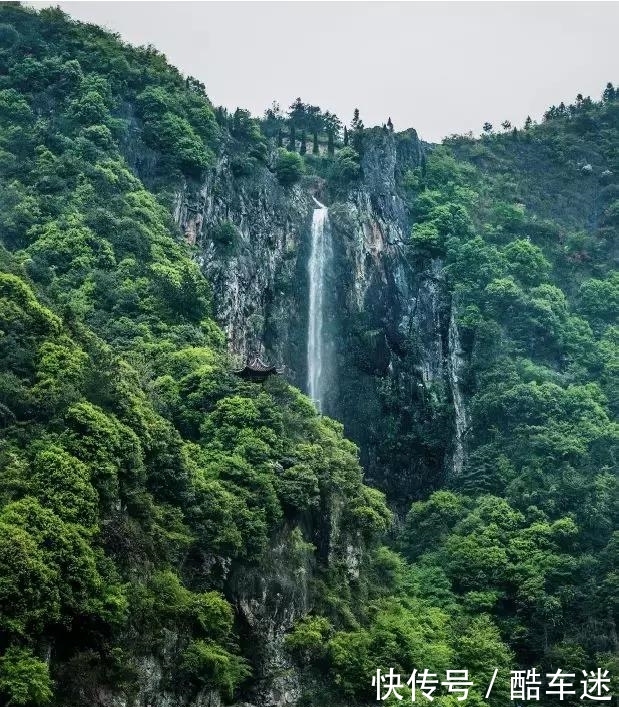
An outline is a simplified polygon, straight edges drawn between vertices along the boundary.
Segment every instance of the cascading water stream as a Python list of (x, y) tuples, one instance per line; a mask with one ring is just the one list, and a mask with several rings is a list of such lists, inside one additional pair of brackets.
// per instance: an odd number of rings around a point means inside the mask
[(319, 412), (322, 412), (324, 400), (324, 379), (325, 357), (324, 324), (324, 296), (326, 271), (331, 254), (331, 248), (327, 208), (315, 199), (317, 206), (313, 213), (311, 233), (311, 252), (308, 266), (309, 274), (309, 310), (307, 348), (308, 393), (314, 402)]

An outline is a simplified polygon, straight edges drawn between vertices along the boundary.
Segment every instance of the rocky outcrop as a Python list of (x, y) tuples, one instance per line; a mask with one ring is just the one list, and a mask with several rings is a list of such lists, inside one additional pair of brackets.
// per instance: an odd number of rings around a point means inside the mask
[[(249, 176), (234, 176), (226, 151), (199, 190), (185, 185), (176, 195), (174, 215), (188, 242), (196, 246), (196, 257), (213, 286), (216, 316), (227, 333), (230, 350), (241, 359), (257, 354), (279, 366), (292, 383), (305, 390), (307, 375), (308, 264), (314, 194), (328, 204), (333, 240), (333, 270), (329, 275), (325, 322), (333, 369), (324, 412), (343, 421), (347, 435), (359, 444), (367, 479), (386, 491), (394, 505), (406, 507), (423, 487), (426, 492), (462, 466), (464, 405), (458, 382), (456, 323), (444, 294), (442, 266), (439, 260), (423, 267), (413, 261), (407, 243), (412, 223), (402, 184), (408, 172), (423, 165), (425, 149), (413, 129), (397, 134), (377, 128), (365, 131), (361, 161), (361, 179), (344, 190), (332, 191), (317, 177), (307, 177), (292, 188), (283, 188), (267, 168), (258, 168)], [(412, 432), (443, 424), (434, 419), (447, 402), (457, 409), (451, 420), (453, 448), (424, 448)], [(409, 442), (394, 465), (389, 449), (388, 428), (408, 426)], [(226, 222), (233, 224), (239, 236), (235, 244), (221, 244), (216, 237), (217, 227)], [(408, 409), (404, 417), (397, 412), (398, 405)]]
[(452, 480), (459, 476), (464, 466), (465, 454), (464, 442), (468, 425), (466, 408), (461, 389), (462, 372), (464, 368), (463, 352), (461, 347), (456, 318), (455, 307), (452, 303), (449, 322), (448, 339), (448, 358), (447, 367), (454, 410), (454, 426), (452, 459), (450, 469)]
[[(186, 185), (176, 193), (174, 215), (188, 242), (196, 248), (196, 258), (213, 286), (215, 314), (227, 334), (230, 351), (241, 359), (257, 354), (281, 368), (292, 383), (305, 390), (307, 374), (308, 271), (311, 223), (316, 196), (329, 207), (333, 254), (331, 270), (327, 275), (325, 326), (333, 372), (323, 411), (343, 422), (346, 434), (359, 445), (367, 481), (385, 490), (396, 512), (407, 510), (411, 500), (439, 485), (446, 475), (457, 476), (463, 465), (466, 412), (460, 385), (462, 362), (455, 315), (445, 294), (442, 263), (437, 260), (423, 266), (413, 260), (407, 244), (412, 223), (402, 183), (407, 173), (422, 166), (425, 151), (413, 130), (398, 135), (375, 128), (365, 132), (361, 162), (361, 178), (344, 190), (332, 190), (319, 177), (306, 177), (292, 188), (284, 188), (265, 166), (246, 176), (235, 176), (225, 152), (200, 188)], [(283, 536), (272, 545), (272, 568), (258, 573), (247, 571), (230, 578), (230, 589), (255, 659), (256, 687), (250, 704), (271, 707), (295, 705), (300, 691), (299, 679), (284, 649), (284, 636), (295, 620), (311, 609), (306, 585), (312, 566), (291, 561), (292, 540)], [(334, 545), (353, 575), (359, 561), (359, 544), (350, 539)], [(443, 427), (454, 442), (433, 444), (429, 432)], [(223, 242), (217, 237), (223, 223), (232, 224), (236, 242)]]
[[(189, 243), (197, 245), (197, 259), (212, 283), (216, 316), (227, 334), (230, 350), (242, 358), (257, 354), (269, 357), (280, 366), (288, 366), (288, 374), (295, 383), (301, 384), (303, 372), (296, 370), (297, 353), (289, 350), (300, 348), (305, 312), (289, 308), (291, 290), (303, 275), (298, 266), (304, 261), (306, 242), (313, 206), (309, 191), (300, 187), (284, 190), (268, 170), (263, 169), (250, 176), (235, 179), (225, 155), (199, 190), (185, 187), (176, 194), (174, 214)], [(239, 235), (235, 244), (219, 243), (213, 237), (214, 230), (224, 222), (232, 224)], [(304, 280), (297, 289), (303, 291)]]

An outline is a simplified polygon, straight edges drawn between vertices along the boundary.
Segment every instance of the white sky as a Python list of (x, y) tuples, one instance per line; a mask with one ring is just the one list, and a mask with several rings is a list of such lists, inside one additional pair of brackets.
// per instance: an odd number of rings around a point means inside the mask
[(34, 6), (57, 5), (77, 19), (99, 24), (117, 32), (130, 44), (153, 44), (181, 71), (202, 80), (213, 103), (231, 108), (246, 107), (258, 116), (275, 99), (285, 108), (297, 97), (337, 113), (348, 124), (357, 105), (366, 126), (384, 123), (390, 115), (397, 131), (414, 126), (425, 140), (436, 141), (453, 132), (479, 131), (485, 120), (497, 125), (506, 118), (520, 125), (529, 113), (536, 120), (550, 104), (573, 100), (578, 92), (598, 98), (607, 81), (619, 82), (619, 2), (150, 2), (74, 2), (31, 2)]

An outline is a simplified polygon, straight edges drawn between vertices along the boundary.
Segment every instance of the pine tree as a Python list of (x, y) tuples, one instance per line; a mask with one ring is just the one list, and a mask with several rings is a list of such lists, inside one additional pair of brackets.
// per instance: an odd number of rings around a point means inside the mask
[(317, 155), (319, 151), (318, 146), (318, 137), (324, 128), (325, 122), (325, 118), (319, 106), (310, 105), (306, 105), (306, 128), (313, 138), (313, 153)]
[(532, 120), (530, 116), (527, 116), (526, 120), (525, 121), (524, 128), (525, 130), (529, 130), (531, 128), (532, 124)]
[(305, 155), (307, 151), (306, 138), (306, 134), (304, 129), (301, 134), (300, 147), (299, 153), (302, 155)]
[(487, 122), (485, 122), (483, 126), (483, 131), (488, 134), (490, 134), (491, 133), (493, 129), (493, 125), (491, 123)]
[(361, 120), (358, 108), (355, 108), (352, 121), (351, 122), (351, 130), (349, 136), (352, 146), (357, 152), (361, 153), (362, 141), (364, 126), (363, 121)]
[(328, 154), (333, 156), (335, 149), (335, 141), (338, 137), (342, 128), (342, 124), (337, 115), (326, 111), (322, 118), (323, 127), (328, 136)]
[(611, 82), (606, 85), (602, 98), (604, 102), (608, 102), (614, 100), (617, 94), (616, 90)]
[(281, 128), (285, 121), (279, 104), (274, 100), (272, 104), (268, 109), (265, 110), (262, 126), (264, 133), (269, 137), (276, 136), (278, 132)]
[(394, 131), (394, 127), (392, 122), (391, 117), (389, 117), (387, 122), (387, 126), (390, 132), (392, 132)]
[(297, 128), (304, 128), (307, 118), (307, 107), (299, 97), (298, 97), (289, 108), (288, 115), (291, 123)]
[(344, 139), (343, 137), (344, 146), (348, 146), (349, 142), (349, 135), (348, 130), (346, 126), (344, 126)]
[(359, 121), (357, 129), (352, 133), (351, 140), (352, 147), (360, 154), (362, 153), (364, 130), (363, 122)]
[(543, 117), (545, 121), (551, 120), (557, 117), (558, 115), (558, 109), (553, 105), (544, 113)]
[(220, 106), (216, 107), (214, 112), (216, 121), (219, 125), (224, 126), (228, 124), (228, 111), (224, 108)]
[(283, 147), (283, 135), (281, 127), (278, 131), (277, 136), (277, 147), (279, 148)]
[(289, 137), (288, 150), (291, 151), (295, 151), (296, 149), (296, 141), (295, 128), (294, 124), (291, 124), (289, 130)]

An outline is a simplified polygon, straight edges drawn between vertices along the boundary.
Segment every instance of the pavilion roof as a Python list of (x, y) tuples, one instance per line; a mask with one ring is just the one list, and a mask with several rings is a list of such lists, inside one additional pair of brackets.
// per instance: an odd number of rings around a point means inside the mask
[(260, 357), (254, 357), (247, 360), (247, 362), (242, 369), (234, 371), (235, 374), (242, 377), (257, 378), (255, 377), (264, 378), (270, 375), (278, 374), (278, 371), (276, 367), (265, 363)]

